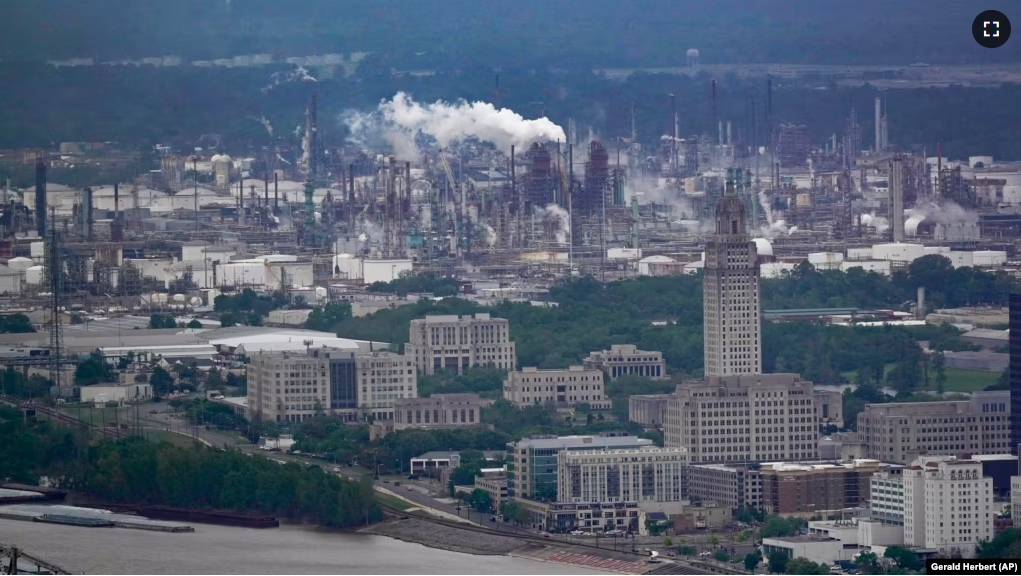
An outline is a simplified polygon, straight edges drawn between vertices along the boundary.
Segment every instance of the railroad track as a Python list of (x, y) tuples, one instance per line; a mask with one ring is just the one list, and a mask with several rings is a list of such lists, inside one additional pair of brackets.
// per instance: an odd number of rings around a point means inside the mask
[(8, 398), (0, 398), (1, 403), (23, 410), (34, 410), (37, 415), (42, 415), (67, 425), (78, 426), (84, 425), (108, 438), (118, 439), (126, 437), (125, 431), (121, 429), (104, 426), (100, 426), (84, 421), (52, 408), (28, 402), (21, 402)]
[[(517, 532), (500, 532), (465, 523), (461, 523), (436, 517), (426, 514), (416, 514), (407, 512), (385, 504), (378, 503), (383, 510), (399, 517), (413, 517), (445, 526), (482, 534), (515, 538), (526, 542), (541, 543), (545, 545), (554, 544), (564, 544), (575, 547), (584, 548), (606, 552), (610, 549), (583, 542), (566, 542), (558, 539)], [(712, 572), (705, 571), (686, 564), (675, 563), (661, 568), (676, 567), (680, 572), (665, 572), (669, 574), (684, 574), (695, 575), (712, 574)]]

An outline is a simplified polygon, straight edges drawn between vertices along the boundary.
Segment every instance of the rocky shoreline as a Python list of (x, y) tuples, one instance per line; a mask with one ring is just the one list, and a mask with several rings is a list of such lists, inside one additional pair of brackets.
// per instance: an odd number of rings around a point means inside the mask
[(494, 534), (485, 534), (438, 524), (415, 518), (391, 520), (362, 529), (360, 532), (384, 536), (408, 542), (421, 544), (433, 548), (462, 553), (477, 555), (505, 555), (527, 544), (519, 540)]

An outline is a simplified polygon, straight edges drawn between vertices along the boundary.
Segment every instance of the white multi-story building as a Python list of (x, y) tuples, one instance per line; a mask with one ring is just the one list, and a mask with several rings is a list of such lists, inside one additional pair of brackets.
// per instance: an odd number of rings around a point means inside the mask
[(1011, 476), (1011, 490), (1010, 494), (1011, 504), (1011, 516), (1015, 528), (1021, 528), (1021, 476)]
[(706, 381), (680, 384), (669, 400), (664, 421), (664, 444), (668, 447), (681, 447), (687, 449), (692, 463), (759, 462), (818, 460), (818, 412), (812, 383), (801, 380), (797, 374), (749, 374), (721, 377), (709, 376)]
[(879, 472), (870, 477), (870, 518), (886, 523), (904, 525), (904, 479), (899, 470), (898, 473), (884, 472)]
[(583, 366), (588, 369), (596, 369), (604, 371), (609, 379), (613, 380), (619, 377), (629, 375), (644, 377), (651, 379), (663, 379), (668, 378), (662, 352), (638, 350), (635, 345), (621, 345), (613, 344), (609, 350), (591, 352), (589, 356), (583, 361)]
[(579, 451), (565, 450), (557, 455), (558, 463), (557, 502), (589, 503), (640, 502), (644, 501), (663, 502), (679, 502), (687, 498), (685, 483), (688, 455), (686, 450), (679, 448), (642, 447), (638, 448)]
[(393, 420), (396, 399), (417, 397), (417, 377), (411, 358), (387, 351), (364, 353), (330, 349), (312, 349), (305, 352), (276, 352), (251, 354), (248, 369), (248, 411), (256, 418), (282, 422), (300, 422), (321, 413), (329, 414), (351, 421), (371, 417), (378, 420)]
[(744, 202), (735, 193), (733, 181), (727, 181), (725, 193), (717, 205), (715, 215), (715, 228), (706, 245), (704, 272), (704, 363), (706, 376), (724, 376), (744, 374), (758, 374), (762, 373), (759, 285), (759, 269), (757, 263), (757, 247), (748, 234)]
[(441, 315), (412, 320), (410, 324), (409, 341), (405, 346), (405, 353), (411, 358), (420, 372), (430, 376), (439, 370), (460, 374), (469, 368), (492, 366), (498, 369), (509, 371), (516, 367), (516, 344), (510, 340), (508, 323), (506, 319), (493, 318), (487, 313), (478, 313), (473, 316)]
[(601, 370), (586, 369), (581, 366), (572, 366), (567, 369), (541, 370), (530, 366), (508, 374), (504, 383), (503, 398), (520, 407), (552, 403), (564, 408), (574, 407), (580, 404), (589, 404), (592, 409), (603, 410), (612, 408), (612, 402), (606, 397), (603, 380), (604, 374)]
[(731, 466), (719, 464), (699, 464), (688, 467), (688, 492), (692, 501), (698, 501), (705, 505), (714, 505), (730, 509), (762, 508), (762, 479), (760, 470), (744, 465)]
[(992, 478), (983, 477), (982, 464), (973, 460), (960, 460), (952, 456), (917, 457), (903, 472), (904, 494), (904, 545), (937, 549), (940, 556), (958, 555), (965, 558), (974, 557), (976, 545), (981, 541), (993, 539), (994, 533), (994, 510)]

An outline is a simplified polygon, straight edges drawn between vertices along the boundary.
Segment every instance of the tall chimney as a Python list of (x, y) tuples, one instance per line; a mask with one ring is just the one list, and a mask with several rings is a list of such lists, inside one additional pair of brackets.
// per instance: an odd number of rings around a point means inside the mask
[(269, 206), (268, 183), (268, 173), (264, 173), (264, 205), (267, 209)]
[(93, 227), (94, 223), (93, 214), (93, 191), (90, 186), (84, 189), (85, 203), (84, 209), (86, 210), (85, 216), (86, 228), (86, 240), (90, 242), (93, 241)]
[(114, 216), (114, 220), (118, 220), (120, 215), (119, 210), (119, 184), (115, 183), (114, 186), (114, 210), (115, 214)]
[(889, 182), (889, 187), (891, 199), (891, 209), (890, 220), (893, 231), (893, 242), (902, 242), (904, 237), (904, 217), (903, 194), (903, 167), (902, 158), (898, 156), (894, 158), (890, 165)]
[(924, 319), (925, 315), (925, 287), (921, 286), (917, 290), (917, 310), (916, 314), (918, 319)]
[(274, 171), (274, 209), (279, 209), (278, 177), (278, 173)]
[(406, 161), (405, 174), (405, 196), (406, 200), (410, 205), (411, 197), (411, 163)]
[(875, 127), (875, 150), (877, 154), (882, 151), (882, 112), (881, 99), (877, 97), (875, 100), (875, 117), (874, 121)]
[(726, 145), (731, 147), (732, 143), (732, 126), (729, 120), (726, 125)]
[(46, 212), (47, 208), (46, 187), (46, 164), (41, 161), (36, 164), (35, 203), (37, 230), (38, 234), (41, 238), (46, 236)]

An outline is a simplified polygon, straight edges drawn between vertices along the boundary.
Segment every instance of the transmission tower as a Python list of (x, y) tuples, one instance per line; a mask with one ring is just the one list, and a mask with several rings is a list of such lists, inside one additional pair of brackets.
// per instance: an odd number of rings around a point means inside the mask
[(48, 287), (51, 293), (50, 304), (50, 354), (49, 358), (50, 376), (59, 396), (62, 390), (63, 370), (62, 353), (62, 324), (61, 320), (63, 296), (62, 262), (55, 216), (55, 208), (51, 208), (49, 235), (46, 253), (46, 267), (48, 278)]

